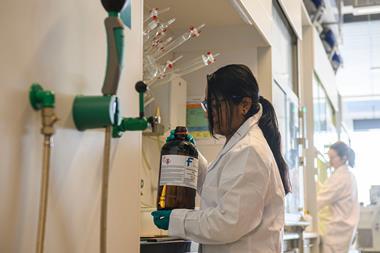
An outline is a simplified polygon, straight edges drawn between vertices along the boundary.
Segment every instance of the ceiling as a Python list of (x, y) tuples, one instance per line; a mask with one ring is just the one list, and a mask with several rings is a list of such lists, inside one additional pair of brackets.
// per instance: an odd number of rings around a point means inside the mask
[[(181, 35), (185, 32), (192, 26), (197, 27), (203, 24), (207, 25), (201, 31), (201, 36), (190, 43), (185, 43), (178, 49), (182, 52), (187, 51), (204, 51), (206, 45), (212, 49), (216, 49), (230, 47), (242, 48), (256, 46), (266, 46), (267, 44), (263, 37), (254, 25), (248, 25), (239, 13), (232, 0), (194, 0), (190, 1), (174, 0), (144, 0), (145, 14), (146, 18), (151, 9), (156, 8), (163, 10), (169, 7), (170, 10), (159, 15), (160, 21), (166, 21), (175, 17), (175, 22), (168, 27), (168, 34), (175, 38)], [(242, 37), (246, 40), (236, 38)]]
[(239, 25), (244, 24), (242, 19), (234, 8), (233, 8), (230, 0), (206, 0), (194, 0), (190, 1), (174, 0), (145, 0), (144, 5), (147, 13), (152, 8), (166, 9), (164, 8), (170, 7), (170, 11), (163, 13), (162, 18), (167, 19), (175, 17), (176, 19), (175, 23), (170, 28), (175, 30), (187, 28), (192, 25), (197, 26), (203, 23), (206, 23), (208, 27), (220, 27), (228, 25)]

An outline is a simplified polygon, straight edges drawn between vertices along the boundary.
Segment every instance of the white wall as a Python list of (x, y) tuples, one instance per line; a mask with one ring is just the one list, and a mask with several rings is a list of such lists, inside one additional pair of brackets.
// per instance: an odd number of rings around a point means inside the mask
[[(42, 136), (40, 132), (40, 113), (32, 110), (28, 100), (28, 91), (32, 82), (38, 81), (47, 89), (53, 90), (56, 94), (56, 113), (60, 120), (56, 125), (52, 155), (45, 252), (64, 253), (98, 252), (99, 234), (101, 167), (104, 133), (100, 130), (81, 132), (74, 130), (71, 115), (72, 100), (76, 94), (99, 95), (104, 76), (106, 55), (106, 41), (103, 21), (106, 16), (100, 1), (77, 1), (73, 0), (59, 1), (38, 0), (30, 1), (20, 1), (4, 0), (0, 12), (0, 29), (2, 33), (0, 52), (0, 80), (3, 97), (0, 101), (0, 106), (2, 141), (0, 148), (0, 253), (34, 252), (36, 238), (42, 153)], [(112, 166), (110, 178), (109, 207), (109, 252), (138, 252), (139, 244), (139, 193), (138, 195), (141, 140), (140, 133), (127, 133), (118, 141), (112, 141)], [(122, 103), (122, 111), (129, 116), (138, 115), (138, 97), (134, 90), (134, 82), (140, 79), (142, 74), (141, 24), (142, 2), (137, 0), (133, 0), (133, 30), (126, 32), (125, 68), (118, 93)]]

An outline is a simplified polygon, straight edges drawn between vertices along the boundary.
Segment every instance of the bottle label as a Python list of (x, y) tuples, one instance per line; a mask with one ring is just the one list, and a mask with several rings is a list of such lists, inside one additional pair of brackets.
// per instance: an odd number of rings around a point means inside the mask
[(190, 156), (176, 155), (163, 155), (162, 158), (161, 165), (160, 186), (165, 185), (169, 185), (189, 187), (197, 190), (198, 166), (198, 159)]

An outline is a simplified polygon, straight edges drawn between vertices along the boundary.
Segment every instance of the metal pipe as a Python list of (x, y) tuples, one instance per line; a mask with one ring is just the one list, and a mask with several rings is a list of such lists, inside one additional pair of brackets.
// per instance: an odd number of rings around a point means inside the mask
[(112, 126), (105, 127), (105, 142), (104, 146), (103, 165), (102, 185), (101, 196), (101, 204), (100, 227), (100, 253), (107, 253), (107, 212), (108, 194), (109, 178), (110, 160), (111, 138), (111, 134)]
[(58, 120), (54, 112), (53, 108), (47, 107), (49, 108), (42, 108), (42, 125), (41, 132), (44, 136), (43, 149), (43, 158), (42, 173), (40, 194), (40, 198), (39, 217), (37, 237), (36, 250), (37, 253), (43, 253), (44, 249), (44, 245), (46, 222), (47, 213), (48, 197), (49, 178), (50, 164), (51, 142), (51, 137), (54, 133), (53, 124)]
[(45, 226), (46, 228), (46, 218), (48, 199), (49, 174), (50, 161), (51, 141), (51, 137), (46, 135), (44, 136), (43, 161), (42, 174), (40, 194), (39, 220), (38, 227), (37, 241), (36, 252), (38, 253), (42, 253), (44, 250)]

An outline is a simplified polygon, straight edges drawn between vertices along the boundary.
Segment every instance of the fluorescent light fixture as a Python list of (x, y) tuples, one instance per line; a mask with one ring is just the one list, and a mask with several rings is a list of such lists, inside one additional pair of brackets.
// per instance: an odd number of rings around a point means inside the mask
[(243, 5), (241, 0), (230, 0), (230, 1), (234, 8), (239, 14), (245, 23), (250, 24), (248, 25), (253, 25), (253, 22), (250, 15), (247, 11), (245, 7)]
[(380, 13), (380, 5), (373, 5), (375, 6), (370, 6), (360, 7), (354, 8), (354, 10), (353, 15), (358, 16), (363, 15), (367, 15)]
[(353, 14), (354, 12), (354, 7), (351, 5), (347, 5), (349, 6), (343, 6), (342, 9), (342, 14)]
[(351, 5), (349, 6), (343, 6), (342, 11), (343, 14), (353, 14), (354, 16), (367, 15), (380, 13), (380, 5), (365, 6), (359, 7), (355, 7)]

